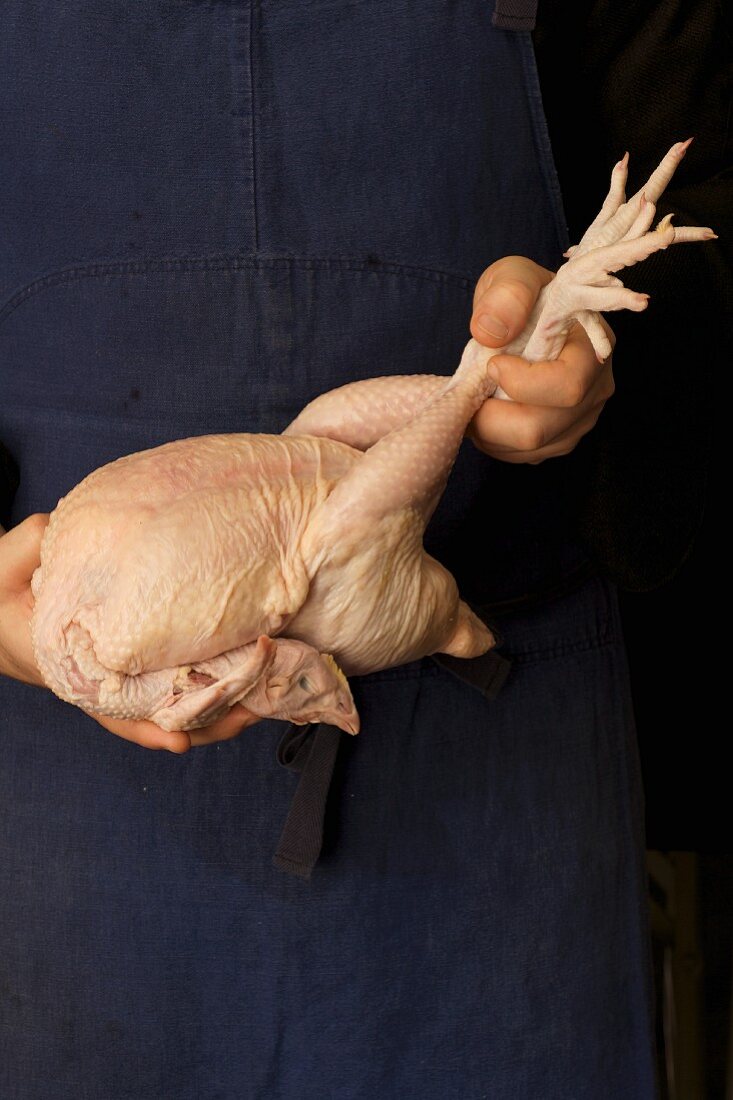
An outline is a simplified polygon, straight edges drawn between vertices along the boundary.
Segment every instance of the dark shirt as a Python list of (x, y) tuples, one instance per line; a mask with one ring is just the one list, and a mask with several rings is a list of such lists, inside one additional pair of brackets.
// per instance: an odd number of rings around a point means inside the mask
[(540, 2), (534, 40), (545, 110), (572, 240), (576, 242), (596, 212), (608, 186), (610, 169), (628, 148), (630, 155), (629, 196), (642, 184), (672, 143), (694, 135), (695, 140), (657, 207), (657, 219), (673, 211), (675, 224), (710, 225), (720, 236), (718, 242), (676, 245), (619, 274), (627, 286), (651, 294), (649, 307), (642, 315), (623, 312), (607, 315), (618, 339), (613, 361), (618, 390), (594, 430), (573, 457), (583, 467), (576, 485), (579, 531), (595, 559), (624, 587), (636, 590), (652, 589), (674, 574), (691, 549), (706, 508), (717, 512), (727, 494), (722, 484), (722, 453), (730, 430), (718, 420), (729, 406), (723, 395), (730, 369), (733, 208), (731, 181), (731, 17), (716, 0), (645, 0), (634, 5), (598, 0), (572, 6)]

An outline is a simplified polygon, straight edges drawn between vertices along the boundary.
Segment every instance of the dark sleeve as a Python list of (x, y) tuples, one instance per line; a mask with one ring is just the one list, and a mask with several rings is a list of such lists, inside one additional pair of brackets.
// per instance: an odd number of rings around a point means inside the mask
[(0, 441), (0, 525), (7, 529), (10, 524), (10, 512), (12, 501), (18, 486), (19, 480), (17, 465), (6, 447)]
[(580, 447), (583, 469), (582, 533), (596, 558), (623, 587), (640, 590), (654, 587), (673, 575), (691, 549), (705, 510), (723, 506), (714, 484), (721, 463), (715, 447), (727, 447), (729, 398), (722, 390), (729, 377), (733, 225), (730, 80), (731, 26), (718, 0), (642, 0), (634, 5), (605, 0), (568, 5), (540, 1), (534, 40), (544, 104), (572, 240), (577, 242), (607, 192), (611, 168), (628, 148), (631, 157), (627, 195), (638, 189), (673, 142), (694, 136), (695, 140), (658, 206), (657, 217), (673, 211), (676, 224), (709, 225), (720, 235), (717, 242), (677, 245), (620, 274), (627, 286), (650, 293), (651, 302), (645, 314), (614, 313), (607, 316), (618, 338), (614, 359), (617, 391), (594, 431)]

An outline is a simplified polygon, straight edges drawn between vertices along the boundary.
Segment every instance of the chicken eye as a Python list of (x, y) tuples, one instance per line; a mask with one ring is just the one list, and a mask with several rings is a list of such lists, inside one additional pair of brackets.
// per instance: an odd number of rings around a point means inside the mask
[(298, 685), (303, 691), (310, 692), (311, 690), (311, 686), (309, 681), (306, 676), (302, 676), (298, 681)]

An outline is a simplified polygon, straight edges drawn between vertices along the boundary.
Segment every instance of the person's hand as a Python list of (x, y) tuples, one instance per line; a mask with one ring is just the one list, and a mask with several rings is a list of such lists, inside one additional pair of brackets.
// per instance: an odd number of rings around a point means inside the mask
[(44, 686), (35, 661), (31, 644), (30, 619), (34, 603), (30, 585), (31, 576), (40, 562), (40, 545), (49, 518), (47, 514), (38, 513), (29, 517), (8, 533), (0, 532), (0, 673), (26, 683)]
[[(490, 369), (495, 371), (494, 378), (512, 401), (488, 399), (474, 417), (468, 433), (479, 448), (496, 459), (508, 462), (537, 464), (548, 458), (568, 454), (596, 423), (605, 403), (614, 392), (612, 355), (600, 365), (584, 328), (576, 322), (571, 328), (559, 359), (552, 362), (530, 363), (518, 356), (500, 354), (493, 358)], [(525, 257), (509, 256), (499, 260), (486, 269), (477, 284), (470, 327), (473, 337), (485, 347), (500, 348), (511, 342), (524, 329), (542, 287), (552, 279), (553, 273)], [(610, 326), (601, 319), (613, 347), (616, 341)]]
[[(49, 516), (39, 513), (29, 517), (6, 534), (0, 527), (0, 674), (34, 685), (45, 686), (35, 661), (31, 644), (30, 621), (34, 603), (30, 585), (33, 573), (40, 563), (40, 546)], [(188, 732), (168, 732), (149, 721), (122, 720), (100, 716), (91, 716), (107, 730), (123, 738), (152, 749), (167, 749), (175, 753), (185, 753), (190, 747), (230, 739), (261, 719), (242, 706), (236, 704), (225, 716), (210, 726)]]

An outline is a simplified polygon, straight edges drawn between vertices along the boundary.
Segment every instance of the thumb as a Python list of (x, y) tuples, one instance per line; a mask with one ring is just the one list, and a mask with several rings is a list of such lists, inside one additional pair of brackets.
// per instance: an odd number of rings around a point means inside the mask
[(40, 546), (49, 518), (49, 514), (37, 513), (30, 516), (8, 532), (0, 537), (0, 585), (9, 590), (16, 591), (26, 588), (35, 570), (40, 562)]
[(525, 327), (542, 287), (552, 280), (553, 273), (523, 256), (509, 256), (499, 260), (486, 269), (478, 282), (474, 298), (474, 306), (470, 326), (471, 335), (482, 345), (494, 348), (504, 347), (514, 339)]

